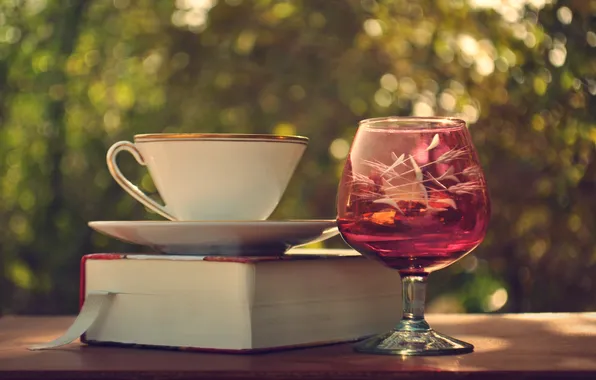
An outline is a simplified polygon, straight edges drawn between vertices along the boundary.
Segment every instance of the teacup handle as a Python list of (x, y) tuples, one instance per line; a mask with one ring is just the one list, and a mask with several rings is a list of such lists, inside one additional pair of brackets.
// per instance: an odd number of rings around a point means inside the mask
[(175, 217), (165, 210), (164, 206), (159, 204), (149, 197), (136, 186), (129, 181), (122, 173), (119, 168), (116, 161), (117, 155), (122, 151), (128, 151), (136, 160), (140, 165), (145, 166), (145, 162), (141, 154), (133, 143), (126, 141), (119, 141), (112, 145), (108, 151), (106, 157), (108, 168), (112, 176), (118, 184), (134, 198), (148, 208), (166, 218), (173, 221), (177, 220)]

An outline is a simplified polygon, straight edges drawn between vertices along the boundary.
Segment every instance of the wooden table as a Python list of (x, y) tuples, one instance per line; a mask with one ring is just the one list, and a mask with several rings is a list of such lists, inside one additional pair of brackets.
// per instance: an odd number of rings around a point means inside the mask
[(25, 349), (28, 345), (48, 341), (61, 334), (72, 323), (73, 317), (0, 317), (0, 379), (27, 379), (32, 378), (55, 379), (188, 379), (192, 378), (213, 379), (229, 378), (238, 379), (469, 379), (596, 379), (596, 313), (572, 314), (470, 315), (431, 315), (428, 319), (435, 329), (473, 343), (477, 347), (474, 353), (457, 356), (433, 357), (401, 357), (358, 354), (353, 352), (349, 344), (262, 354), (227, 355), (140, 349), (84, 346), (77, 342), (62, 348), (45, 351), (32, 352)]

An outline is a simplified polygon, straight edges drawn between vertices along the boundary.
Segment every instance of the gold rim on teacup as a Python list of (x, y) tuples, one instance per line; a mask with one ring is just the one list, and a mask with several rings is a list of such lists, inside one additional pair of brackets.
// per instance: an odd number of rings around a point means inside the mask
[(301, 136), (285, 135), (261, 134), (247, 134), (225, 133), (151, 133), (149, 134), (143, 134), (135, 135), (134, 138), (135, 142), (163, 141), (164, 139), (169, 140), (181, 140), (194, 141), (199, 140), (212, 141), (216, 140), (233, 141), (245, 141), (247, 140), (262, 141), (266, 142), (271, 141), (293, 143), (308, 144), (309, 138)]

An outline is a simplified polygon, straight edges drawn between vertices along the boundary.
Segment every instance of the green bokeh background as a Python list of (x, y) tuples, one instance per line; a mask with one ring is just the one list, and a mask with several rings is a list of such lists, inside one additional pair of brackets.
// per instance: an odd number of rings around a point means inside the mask
[[(157, 219), (116, 185), (106, 169), (105, 154), (110, 144), (142, 132), (228, 132), (301, 134), (312, 140), (273, 218), (334, 218), (337, 179), (359, 119), (392, 115), (454, 115), (467, 120), (487, 176), (494, 210), (487, 239), (475, 252), (454, 265), (430, 276), (429, 310), (433, 311), (502, 312), (595, 310), (596, 301), (596, 0), (551, 0), (502, 1), (480, 0), (274, 0), (0, 0), (0, 311), (7, 313), (53, 314), (77, 312), (79, 259), (84, 253), (143, 250), (94, 233), (86, 225), (87, 221)], [(119, 159), (124, 172), (147, 192), (158, 198), (150, 178), (128, 155)], [(323, 243), (328, 247), (346, 247), (339, 237)]]

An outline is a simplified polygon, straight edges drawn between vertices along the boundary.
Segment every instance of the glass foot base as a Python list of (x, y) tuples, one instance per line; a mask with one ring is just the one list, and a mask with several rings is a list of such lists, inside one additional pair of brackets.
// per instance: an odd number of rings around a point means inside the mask
[(425, 331), (393, 330), (387, 333), (371, 337), (354, 345), (354, 351), (362, 353), (393, 355), (420, 356), (451, 355), (469, 353), (474, 350), (474, 346), (468, 343), (447, 336), (430, 329)]

